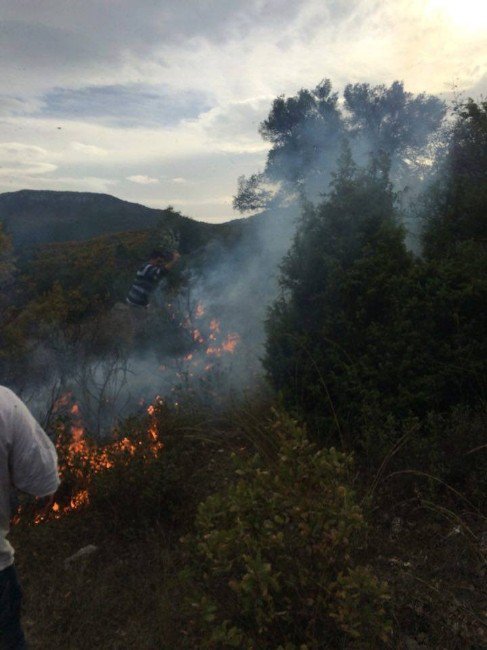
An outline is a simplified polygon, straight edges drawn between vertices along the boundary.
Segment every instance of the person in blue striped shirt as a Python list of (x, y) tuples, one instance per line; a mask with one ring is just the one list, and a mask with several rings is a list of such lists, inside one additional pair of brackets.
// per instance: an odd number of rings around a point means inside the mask
[(126, 301), (130, 306), (146, 308), (149, 304), (151, 295), (158, 285), (160, 280), (170, 271), (180, 258), (179, 252), (175, 250), (155, 250), (151, 253), (149, 261), (138, 270), (134, 281), (127, 295)]

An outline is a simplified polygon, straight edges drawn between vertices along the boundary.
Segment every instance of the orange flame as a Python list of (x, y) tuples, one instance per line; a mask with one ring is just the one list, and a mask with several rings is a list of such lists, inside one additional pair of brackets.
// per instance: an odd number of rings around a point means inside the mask
[(240, 335), (233, 333), (228, 335), (220, 346), (211, 345), (207, 347), (206, 354), (212, 356), (220, 357), (224, 352), (230, 353), (234, 353), (240, 340)]
[(196, 318), (200, 318), (205, 314), (205, 310), (204, 306), (200, 303), (198, 303), (195, 310), (195, 316)]
[[(69, 503), (63, 504), (57, 501), (52, 505), (51, 510), (48, 514), (39, 514), (34, 519), (34, 524), (39, 524), (49, 519), (57, 519), (73, 511), (78, 510), (88, 505), (90, 501), (89, 485), (91, 477), (95, 474), (112, 468), (116, 462), (125, 462), (122, 456), (132, 457), (139, 451), (155, 458), (165, 446), (159, 439), (156, 416), (156, 409), (154, 404), (149, 405), (147, 410), (150, 420), (147, 431), (148, 437), (148, 445), (139, 440), (137, 444), (126, 437), (101, 447), (95, 446), (85, 438), (85, 430), (82, 424), (79, 406), (75, 403), (70, 409), (70, 413), (76, 418), (71, 427), (71, 440), (66, 448), (62, 448), (63, 442), (58, 438), (57, 447), (64, 460), (60, 470), (61, 480), (70, 470), (79, 480), (80, 487), (70, 498)], [(20, 516), (15, 518), (14, 523), (18, 523)], [(156, 399), (161, 403), (160, 398)], [(63, 402), (64, 406), (68, 404)]]

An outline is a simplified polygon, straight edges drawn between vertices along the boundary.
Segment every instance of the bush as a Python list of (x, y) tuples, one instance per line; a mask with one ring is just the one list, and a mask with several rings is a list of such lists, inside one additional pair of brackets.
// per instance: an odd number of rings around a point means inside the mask
[[(197, 504), (208, 492), (201, 488), (207, 455), (213, 452), (209, 444), (189, 435), (187, 429), (195, 416), (182, 415), (159, 398), (147, 413), (135, 415), (125, 420), (109, 438), (102, 439), (88, 435), (70, 415), (58, 418), (55, 424), (55, 436), (62, 482), (56, 496), (56, 503), (48, 518), (54, 519), (71, 514), (78, 510), (83, 510), (93, 523), (99, 523), (101, 529), (113, 532), (120, 536), (132, 538), (146, 534), (147, 529), (159, 524), (184, 524), (193, 520)], [(31, 508), (22, 507), (23, 519), (28, 522), (37, 515)]]
[[(404, 479), (409, 486), (413, 483), (416, 496), (436, 500), (440, 495), (442, 504), (455, 504), (464, 509), (467, 503), (471, 516), (476, 508), (480, 513), (485, 507), (485, 496), (487, 492), (487, 448), (485, 441), (487, 414), (484, 408), (473, 409), (465, 407), (457, 407), (449, 414), (430, 413), (424, 421), (411, 424), (415, 433), (406, 440), (404, 446), (388, 466), (388, 472), (393, 473), (396, 484), (399, 479), (404, 478), (394, 487), (403, 499), (408, 492)], [(389, 496), (393, 485), (389, 483), (388, 488)]]
[(189, 604), (193, 625), (190, 629), (191, 643), (202, 647), (276, 648), (310, 648), (347, 646), (378, 647), (387, 640), (390, 628), (386, 613), (388, 596), (386, 587), (366, 568), (357, 564), (358, 547), (364, 542), (365, 524), (363, 515), (347, 482), (352, 458), (333, 449), (319, 450), (308, 441), (303, 430), (286, 416), (276, 418), (272, 433), (278, 443), (276, 456), (269, 460), (260, 454), (236, 460), (238, 480), (223, 493), (213, 495), (199, 506), (194, 533), (183, 539), (188, 556), (188, 568), (183, 575), (194, 583), (195, 592)]
[[(201, 464), (209, 453), (202, 443), (187, 435), (182, 422), (178, 420), (178, 416), (161, 399), (157, 403), (152, 417), (135, 417), (125, 422), (124, 427), (125, 440), (131, 449), (124, 450), (123, 445), (115, 447), (109, 458), (112, 466), (92, 475), (90, 487), (90, 501), (92, 513), (103, 520), (109, 528), (118, 534), (132, 537), (145, 534), (147, 529), (158, 524), (182, 525), (193, 518), (199, 498), (195, 495), (205, 493), (200, 484), (204, 479)], [(157, 438), (152, 439), (151, 430), (157, 433)]]
[(354, 450), (373, 464), (377, 464), (397, 440), (384, 438), (385, 446), (367, 435), (367, 429), (389, 419), (427, 418), (429, 413), (447, 414), (455, 407), (476, 407), (486, 396), (487, 322), (484, 306), (487, 296), (485, 245), (471, 239), (456, 242), (454, 252), (439, 258), (416, 258), (406, 250), (403, 231), (398, 222), (397, 201), (389, 182), (386, 161), (378, 160), (366, 170), (357, 168), (345, 152), (329, 194), (320, 206), (306, 208), (294, 242), (281, 267), (282, 296), (273, 304), (268, 316), (265, 366), (272, 384), (281, 394), (287, 407), (298, 413), (328, 445), (333, 433), (343, 447)]

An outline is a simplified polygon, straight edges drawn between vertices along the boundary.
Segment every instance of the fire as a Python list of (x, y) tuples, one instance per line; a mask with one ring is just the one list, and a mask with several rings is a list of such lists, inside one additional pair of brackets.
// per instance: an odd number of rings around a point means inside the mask
[(220, 357), (224, 353), (234, 353), (240, 340), (240, 336), (236, 333), (228, 334), (220, 346), (207, 346), (206, 355)]
[(67, 392), (57, 399), (53, 406), (53, 411), (54, 413), (58, 412), (63, 409), (68, 407), (70, 402), (72, 398), (72, 394), (71, 392)]
[(194, 341), (201, 344), (205, 342), (205, 340), (202, 335), (200, 331), (198, 329), (194, 329), (192, 332), (192, 336), (193, 340)]
[[(92, 475), (111, 469), (116, 463), (123, 463), (127, 461), (138, 453), (142, 453), (149, 457), (157, 457), (165, 445), (159, 440), (156, 406), (152, 403), (146, 408), (149, 419), (147, 431), (147, 440), (138, 440), (137, 443), (126, 437), (102, 446), (96, 446), (85, 437), (85, 430), (82, 422), (80, 408), (76, 402), (68, 409), (73, 422), (70, 427), (70, 439), (67, 444), (62, 435), (58, 438), (56, 445), (60, 461), (60, 470), (61, 481), (70, 476), (79, 487), (70, 497), (68, 503), (55, 501), (48, 513), (37, 514), (34, 518), (34, 524), (39, 524), (49, 519), (57, 519), (71, 512), (86, 507), (90, 502), (90, 483)], [(67, 409), (72, 398), (72, 394), (68, 394), (56, 402), (55, 410)], [(22, 512), (14, 518), (14, 524), (19, 522)], [(162, 403), (161, 399), (157, 398), (156, 403)]]
[[(149, 420), (146, 430), (146, 438), (133, 440), (127, 436), (104, 445), (95, 445), (86, 435), (81, 408), (74, 400), (72, 392), (67, 392), (56, 400), (52, 412), (67, 415), (70, 421), (68, 431), (65, 427), (56, 444), (60, 461), (60, 471), (61, 479), (76, 486), (70, 497), (59, 499), (53, 504), (49, 513), (35, 516), (34, 523), (38, 524), (48, 519), (57, 519), (71, 512), (84, 508), (90, 503), (90, 482), (94, 475), (111, 469), (116, 465), (122, 465), (138, 454), (142, 454), (144, 458), (157, 457), (165, 446), (159, 438), (157, 419), (157, 406), (162, 404), (162, 398), (156, 398), (155, 404), (149, 404), (146, 409)], [(192, 319), (189, 315), (179, 324), (189, 332), (193, 343), (193, 349), (181, 358), (194, 368), (202, 369), (207, 372), (218, 366), (216, 360), (226, 354), (234, 354), (240, 342), (240, 336), (236, 333), (223, 334), (221, 322), (216, 318), (206, 318), (200, 322), (198, 328), (193, 326)], [(207, 314), (203, 303), (198, 303), (193, 312), (193, 318), (201, 319)], [(165, 371), (171, 368), (171, 363), (160, 365), (159, 370)], [(138, 404), (143, 407), (145, 400), (141, 399)], [(183, 376), (194, 377), (190, 371)], [(175, 401), (174, 406), (179, 407)]]
[(70, 509), (74, 510), (80, 508), (80, 507), (89, 503), (89, 497), (88, 490), (81, 490), (72, 497), (70, 501)]
[(216, 319), (212, 319), (210, 322), (210, 328), (211, 332), (218, 333), (220, 333), (220, 322)]
[(240, 341), (240, 336), (235, 333), (228, 335), (222, 345), (222, 347), (225, 352), (234, 353), (238, 344)]
[[(221, 357), (225, 353), (234, 353), (240, 341), (240, 336), (236, 333), (231, 333), (227, 335), (222, 339), (222, 329), (221, 322), (215, 317), (211, 318), (208, 325), (203, 328), (192, 328), (191, 318), (187, 317), (182, 323), (183, 327), (189, 329), (193, 342), (205, 347), (205, 353), (209, 356)], [(206, 313), (206, 308), (199, 302), (194, 311), (195, 318), (202, 318)], [(194, 358), (194, 353), (190, 352), (183, 357), (183, 360), (197, 365), (199, 360)], [(208, 370), (212, 368), (214, 364), (206, 364), (204, 369)], [(206, 336), (201, 332), (206, 330), (207, 334)]]

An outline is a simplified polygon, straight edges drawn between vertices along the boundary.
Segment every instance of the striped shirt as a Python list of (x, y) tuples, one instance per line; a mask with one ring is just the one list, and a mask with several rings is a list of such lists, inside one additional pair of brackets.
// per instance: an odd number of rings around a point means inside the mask
[(151, 293), (155, 290), (161, 278), (167, 274), (167, 270), (163, 267), (156, 266), (149, 263), (138, 269), (135, 281), (130, 289), (126, 299), (127, 303), (133, 305), (140, 307), (145, 307), (148, 305)]

